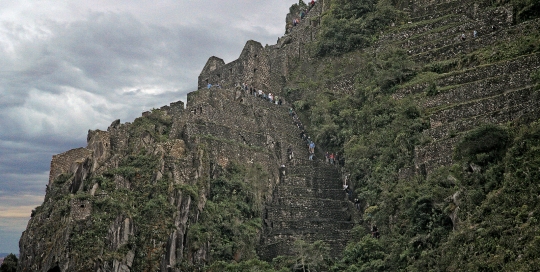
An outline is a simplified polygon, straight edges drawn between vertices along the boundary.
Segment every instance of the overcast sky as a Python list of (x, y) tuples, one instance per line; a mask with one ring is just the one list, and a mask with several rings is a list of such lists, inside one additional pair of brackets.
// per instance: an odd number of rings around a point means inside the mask
[(264, 44), (274, 44), (284, 31), (285, 17), (289, 7), (298, 1), (288, 0), (259, 1), (255, 0), (221, 1), (217, 0), (192, 1), (184, 0), (101, 0), (79, 1), (45, 0), (0, 0), (0, 252), (18, 252), (18, 240), (28, 221), (32, 209), (43, 202), (52, 155), (85, 145), (88, 129), (106, 130), (112, 121), (131, 122), (144, 111), (184, 99), (187, 93), (196, 90), (198, 75), (209, 57), (216, 56), (230, 62), (238, 57), (247, 40), (253, 39)]

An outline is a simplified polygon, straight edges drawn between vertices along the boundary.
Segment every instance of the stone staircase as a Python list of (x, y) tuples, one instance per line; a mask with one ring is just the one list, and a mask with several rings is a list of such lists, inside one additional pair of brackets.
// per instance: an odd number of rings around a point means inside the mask
[[(189, 121), (185, 124), (190, 135), (204, 135), (217, 141), (229, 141), (230, 143), (269, 151), (268, 155), (273, 158), (276, 169), (282, 164), (286, 166), (285, 175), (280, 175), (278, 184), (274, 187), (270, 203), (265, 207), (261, 245), (258, 251), (260, 258), (270, 261), (280, 255), (292, 255), (294, 240), (301, 239), (307, 242), (324, 241), (331, 247), (331, 257), (339, 257), (345, 247), (356, 216), (354, 205), (346, 199), (346, 195), (342, 188), (341, 176), (337, 167), (328, 164), (316, 157), (314, 161), (308, 160), (308, 147), (306, 142), (300, 138), (300, 131), (294, 123), (292, 118), (288, 113), (288, 105), (276, 105), (238, 90), (226, 89), (200, 90), (189, 98)], [(294, 160), (289, 162), (286, 152), (289, 145), (293, 148)], [(271, 144), (275, 148), (268, 148)], [(316, 155), (320, 156), (320, 150)]]
[[(526, 124), (540, 118), (538, 84), (532, 80), (531, 73), (540, 69), (540, 53), (527, 54), (525, 49), (524, 54), (513, 57), (503, 57), (501, 61), (436, 75), (433, 80), (403, 87), (395, 92), (394, 98), (399, 99), (409, 96), (421, 97), (421, 107), (430, 120), (431, 127), (423, 133), (431, 142), (415, 148), (415, 162), (417, 170), (427, 174), (439, 167), (451, 164), (453, 149), (462, 135), (479, 126), (486, 124), (502, 124), (510, 122), (521, 124)], [(378, 50), (392, 46), (406, 50), (415, 62), (427, 64), (433, 62), (459, 60), (487, 49), (491, 46), (514, 42), (518, 38), (528, 35), (540, 35), (540, 18), (517, 24), (513, 22), (511, 6), (494, 7), (487, 1), (472, 2), (463, 0), (452, 0), (432, 4), (416, 2), (411, 9), (411, 20), (410, 26), (405, 25), (385, 34), (380, 38)], [(437, 91), (428, 95), (426, 91), (430, 84), (436, 85)], [(462, 32), (467, 35), (465, 41), (458, 39)], [(476, 39), (471, 34), (473, 30), (479, 31)], [(505, 56), (505, 52), (491, 52)]]
[(353, 218), (353, 205), (347, 200), (344, 192), (341, 187), (342, 185), (338, 169), (321, 161), (297, 160), (296, 165), (287, 167), (286, 174), (282, 177), (282, 181), (275, 189), (272, 203), (266, 207), (265, 228), (259, 253), (262, 259), (269, 260), (280, 255), (293, 255), (294, 241), (300, 239), (310, 243), (321, 239), (331, 247), (331, 257), (339, 257), (345, 247), (350, 235), (350, 231), (354, 225)]

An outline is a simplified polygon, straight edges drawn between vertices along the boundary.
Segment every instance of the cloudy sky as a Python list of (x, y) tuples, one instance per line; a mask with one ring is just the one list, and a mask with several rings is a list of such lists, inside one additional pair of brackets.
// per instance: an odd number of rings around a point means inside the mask
[(207, 0), (129, 0), (100, 0), (78, 1), (56, 0), (0, 0), (0, 252), (18, 252), (18, 240), (28, 221), (31, 210), (42, 203), (48, 178), (51, 156), (71, 149), (85, 146), (88, 129), (106, 129), (112, 121), (119, 118), (123, 122), (131, 122), (144, 111), (184, 99), (187, 93), (196, 90), (197, 76), (210, 56), (217, 56), (229, 62), (237, 58), (247, 40), (252, 39), (264, 44), (275, 44), (278, 37), (283, 34), (285, 16), (294, 0), (237, 0), (233, 1)]

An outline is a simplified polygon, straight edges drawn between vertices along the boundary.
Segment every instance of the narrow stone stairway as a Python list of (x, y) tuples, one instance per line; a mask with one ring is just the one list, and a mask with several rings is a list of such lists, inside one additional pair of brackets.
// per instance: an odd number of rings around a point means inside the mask
[(346, 195), (342, 188), (342, 184), (338, 168), (318, 159), (313, 161), (296, 158), (295, 165), (286, 166), (285, 174), (281, 178), (281, 183), (275, 188), (272, 203), (266, 207), (266, 213), (264, 223), (264, 232), (259, 253), (262, 259), (269, 261), (278, 256), (282, 255), (287, 256), (294, 255), (294, 243), (298, 238), (310, 243), (320, 240), (330, 245), (330, 257), (339, 257), (346, 245), (350, 235), (350, 231), (354, 225), (353, 218), (354, 206), (346, 199)]

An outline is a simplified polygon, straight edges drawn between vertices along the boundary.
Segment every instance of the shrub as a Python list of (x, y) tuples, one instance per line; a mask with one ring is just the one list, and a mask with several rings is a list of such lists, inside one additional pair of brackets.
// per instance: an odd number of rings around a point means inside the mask
[(323, 17), (322, 27), (320, 37), (316, 47), (316, 55), (321, 56), (334, 55), (338, 55), (371, 45), (376, 38), (376, 33), (388, 26), (400, 16), (397, 10), (387, 1), (368, 0), (364, 1), (346, 0), (336, 0), (332, 2), (329, 14)]
[(509, 134), (506, 130), (498, 126), (492, 125), (485, 125), (469, 132), (463, 138), (457, 145), (454, 151), (454, 158), (457, 160), (469, 163), (473, 163), (480, 166), (485, 166), (490, 163), (501, 160), (505, 152), (510, 139)]
[(17, 268), (18, 258), (12, 253), (10, 253), (4, 260), (0, 267), (0, 272), (16, 272)]

